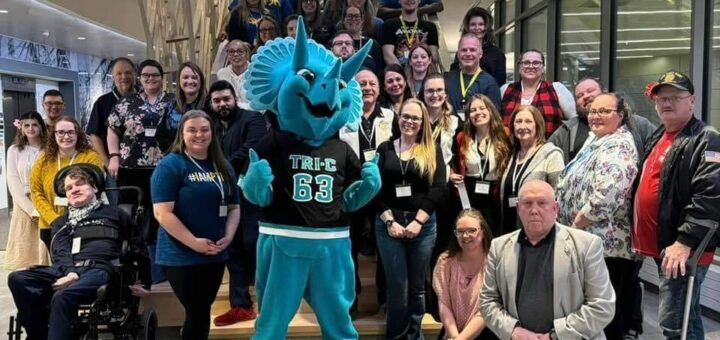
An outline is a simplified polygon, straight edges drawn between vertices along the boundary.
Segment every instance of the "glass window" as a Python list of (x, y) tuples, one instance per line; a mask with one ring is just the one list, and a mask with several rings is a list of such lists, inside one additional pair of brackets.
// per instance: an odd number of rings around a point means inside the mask
[(504, 0), (504, 8), (502, 22), (503, 24), (507, 23), (511, 21), (515, 18), (515, 8), (516, 4), (515, 0)]
[(638, 113), (659, 124), (654, 105), (644, 94), (646, 85), (650, 82), (656, 81), (659, 75), (671, 69), (688, 73), (691, 60), (691, 0), (679, 0), (671, 2), (648, 0), (619, 2), (617, 17), (617, 40), (616, 45), (617, 57), (615, 61), (615, 90), (623, 95), (630, 106)]
[(523, 9), (526, 10), (544, 1), (545, 0), (523, 0)]
[(600, 47), (600, 27), (601, 23), (600, 8), (600, 3), (590, 2), (583, 0), (562, 0), (561, 4), (560, 43), (560, 63), (556, 78), (570, 89), (574, 89), (577, 81), (585, 77), (600, 78), (600, 60), (598, 51)]
[[(713, 32), (712, 39), (711, 66), (711, 76), (710, 108), (710, 112), (707, 118), (710, 123), (715, 126), (720, 126), (720, 0), (715, 0), (714, 5)], [(720, 256), (720, 248), (718, 248), (718, 253)]]
[(525, 51), (531, 49), (537, 49), (546, 54), (547, 50), (547, 9), (544, 9), (526, 20), (523, 25), (523, 29), (522, 50)]
[(516, 60), (514, 50), (514, 39), (515, 29), (513, 25), (509, 29), (504, 32), (501, 36), (502, 44), (501, 46), (506, 58), (506, 66), (507, 82), (512, 82), (515, 80), (514, 77), (515, 66)]

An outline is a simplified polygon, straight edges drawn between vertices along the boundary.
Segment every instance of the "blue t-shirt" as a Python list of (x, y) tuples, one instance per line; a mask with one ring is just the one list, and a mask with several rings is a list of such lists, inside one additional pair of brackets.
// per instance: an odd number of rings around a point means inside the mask
[[(173, 212), (191, 233), (198, 238), (206, 238), (215, 242), (225, 236), (225, 225), (227, 217), (219, 216), (221, 201), (221, 195), (218, 186), (218, 178), (221, 178), (220, 173), (215, 171), (212, 163), (208, 160), (195, 160), (196, 166), (186, 154), (170, 153), (159, 162), (153, 173), (151, 180), (151, 195), (153, 203), (174, 202)], [(214, 256), (204, 255), (196, 252), (171, 236), (164, 228), (160, 228), (157, 240), (156, 263), (162, 265), (175, 266), (200, 264), (224, 261), (228, 258), (226, 251)], [(225, 196), (225, 203), (231, 205), (239, 204), (238, 188), (234, 184), (236, 180), (233, 170), (229, 163), (224, 160), (232, 178), (229, 182), (222, 180), (222, 185)]]

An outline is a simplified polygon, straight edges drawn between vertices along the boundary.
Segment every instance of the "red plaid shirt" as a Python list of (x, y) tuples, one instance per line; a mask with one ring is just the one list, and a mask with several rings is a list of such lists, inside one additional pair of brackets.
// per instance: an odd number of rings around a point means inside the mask
[[(544, 118), (545, 128), (545, 137), (549, 138), (555, 130), (561, 126), (564, 118), (563, 112), (560, 106), (558, 96), (551, 82), (546, 81), (542, 81), (532, 101), (531, 105), (539, 109)], [(502, 100), (502, 104), (503, 122), (507, 128), (510, 124), (510, 116), (515, 109), (520, 106), (522, 91), (520, 81), (509, 84), (504, 93)]]

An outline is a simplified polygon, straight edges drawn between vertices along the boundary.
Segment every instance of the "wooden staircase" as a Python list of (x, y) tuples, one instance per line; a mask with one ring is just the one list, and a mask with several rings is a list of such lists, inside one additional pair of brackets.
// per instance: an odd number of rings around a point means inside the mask
[[(384, 315), (379, 315), (376, 299), (377, 289), (375, 283), (375, 258), (360, 255), (359, 261), (362, 290), (358, 303), (358, 316), (353, 322), (360, 335), (360, 339), (381, 339), (385, 329), (385, 320)], [(160, 326), (181, 326), (184, 319), (184, 310), (172, 291), (168, 283), (153, 286), (151, 296), (143, 299), (141, 309), (151, 307), (157, 311)], [(311, 307), (304, 300), (297, 313), (289, 325), (288, 338), (299, 339), (317, 339), (321, 337), (320, 327)], [(217, 339), (246, 339), (252, 336), (254, 331), (254, 320), (223, 327), (217, 327), (211, 324), (210, 338)], [(229, 310), (228, 280), (226, 276), (213, 305), (211, 319)], [(430, 315), (426, 313), (422, 325), (425, 338), (432, 339), (440, 332), (441, 324), (435, 321)], [(251, 293), (255, 302), (254, 291), (252, 287)]]

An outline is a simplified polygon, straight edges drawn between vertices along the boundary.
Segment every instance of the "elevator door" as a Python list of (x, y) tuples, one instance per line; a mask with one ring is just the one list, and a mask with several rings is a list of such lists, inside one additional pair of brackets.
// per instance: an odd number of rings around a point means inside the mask
[[(35, 93), (30, 92), (8, 91), (3, 91), (3, 106), (2, 119), (0, 119), (0, 139), (4, 144), (2, 148), (4, 152), (1, 159), (3, 170), (3, 177), (7, 179), (5, 166), (6, 164), (5, 157), (7, 154), (7, 150), (12, 144), (16, 136), (17, 130), (13, 124), (14, 120), (24, 113), (30, 111), (37, 111)], [(8, 209), (4, 209), (0, 210), (0, 225), (9, 227), (10, 211), (12, 207), (12, 198), (8, 191), (7, 195), (8, 201)], [(8, 227), (0, 228), (0, 249), (4, 250), (7, 242)], [(7, 185), (4, 189), (7, 191)]]

